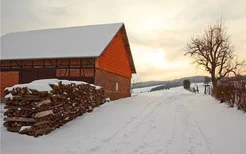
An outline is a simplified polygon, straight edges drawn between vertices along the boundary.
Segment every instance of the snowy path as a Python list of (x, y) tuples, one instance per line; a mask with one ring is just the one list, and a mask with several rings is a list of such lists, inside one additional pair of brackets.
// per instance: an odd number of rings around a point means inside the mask
[(246, 126), (246, 114), (218, 103), (213, 98), (199, 94), (193, 94), (186, 91), (181, 88), (175, 88), (168, 91), (164, 91), (142, 94), (133, 97), (112, 102), (104, 105), (93, 112), (75, 120), (46, 136), (35, 138), (6, 132), (5, 128), (1, 128), (1, 142), (2, 154), (12, 154), (16, 153), (21, 154), (37, 153), (39, 154), (48, 153), (71, 154), (166, 154), (244, 154), (246, 150), (246, 136), (245, 132)]

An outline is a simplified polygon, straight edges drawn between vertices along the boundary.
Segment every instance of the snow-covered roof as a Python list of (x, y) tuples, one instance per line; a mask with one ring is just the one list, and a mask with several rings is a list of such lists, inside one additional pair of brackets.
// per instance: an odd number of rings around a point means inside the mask
[(97, 57), (101, 54), (119, 30), (124, 24), (122, 23), (114, 23), (112, 24), (93, 25), (87, 26), (71, 27), (63, 28), (49, 29), (28, 31), (22, 32), (10, 33), (5, 35), (1, 37), (1, 60), (29, 59), (57, 58)]

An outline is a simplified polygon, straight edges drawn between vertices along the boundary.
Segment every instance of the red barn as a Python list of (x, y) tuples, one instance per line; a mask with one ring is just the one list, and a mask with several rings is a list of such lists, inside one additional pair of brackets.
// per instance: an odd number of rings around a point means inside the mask
[(1, 78), (1, 97), (3, 97), (4, 91), (5, 88), (20, 83), (27, 83), (39, 79), (53, 78), (84, 81), (104, 87), (105, 91), (105, 95), (113, 100), (130, 96), (131, 79), (132, 74), (136, 72), (125, 27), (123, 23), (116, 23), (110, 24), (84, 26), (28, 31), (7, 34), (1, 37), (1, 57), (0, 66), (1, 70), (0, 74)]

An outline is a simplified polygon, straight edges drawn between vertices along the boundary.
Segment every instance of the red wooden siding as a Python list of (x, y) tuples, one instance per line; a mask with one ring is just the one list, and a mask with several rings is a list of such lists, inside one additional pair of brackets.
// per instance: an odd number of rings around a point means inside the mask
[(6, 87), (10, 87), (14, 85), (19, 83), (19, 72), (0, 72), (0, 80), (1, 90), (1, 94), (0, 98), (3, 97), (4, 97), (4, 90)]
[(101, 56), (97, 59), (97, 63), (96, 67), (104, 70), (118, 74), (126, 77), (131, 78), (132, 74), (130, 65), (126, 49), (123, 37), (123, 32), (124, 31), (120, 30), (107, 47)]
[[(96, 69), (96, 73), (95, 84), (101, 86), (105, 89), (105, 96), (108, 97), (112, 100), (116, 100), (117, 99), (126, 97), (130, 97), (130, 86), (131, 78), (126, 77), (113, 73), (108, 72), (101, 69)], [(118, 90), (116, 90), (116, 83), (118, 83)]]

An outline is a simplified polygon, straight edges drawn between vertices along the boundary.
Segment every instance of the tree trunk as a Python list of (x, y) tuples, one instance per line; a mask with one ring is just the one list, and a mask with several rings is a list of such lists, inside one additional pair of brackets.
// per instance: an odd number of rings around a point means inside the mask
[(213, 87), (216, 88), (217, 86), (217, 79), (215, 79), (211, 82), (213, 82)]
[(216, 88), (217, 86), (217, 80), (215, 76), (211, 75), (212, 85), (213, 83), (213, 88)]

